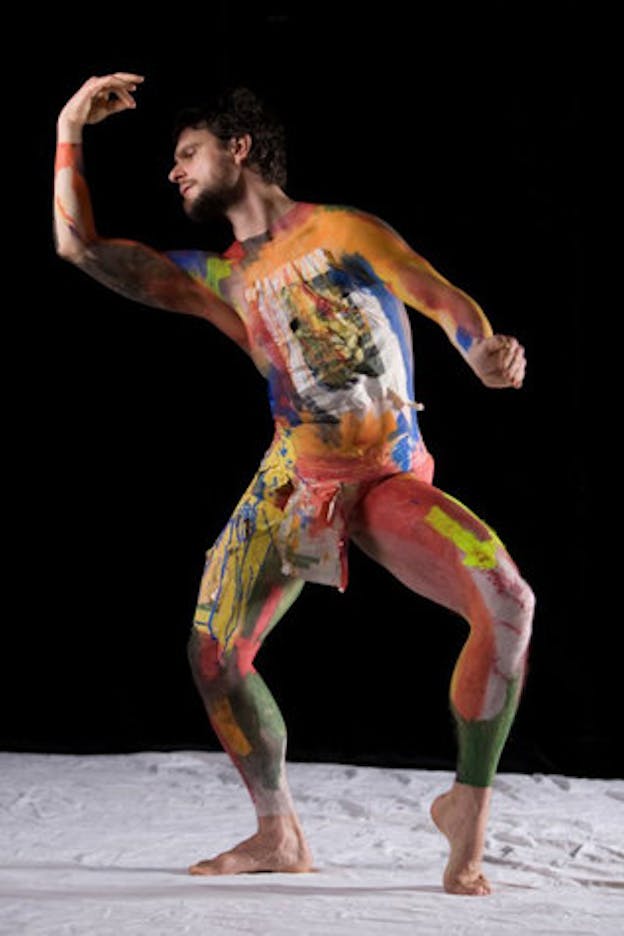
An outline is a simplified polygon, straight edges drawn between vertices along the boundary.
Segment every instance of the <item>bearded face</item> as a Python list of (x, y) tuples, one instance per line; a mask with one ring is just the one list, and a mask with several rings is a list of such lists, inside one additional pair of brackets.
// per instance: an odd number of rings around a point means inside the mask
[(232, 150), (205, 127), (189, 127), (181, 133), (175, 155), (175, 165), (169, 176), (170, 181), (178, 185), (183, 201), (183, 207), (189, 219), (201, 223), (221, 216), (241, 198), (244, 186), (241, 169), (232, 154)]
[(221, 178), (217, 179), (210, 183), (198, 184), (197, 191), (191, 190), (189, 196), (184, 202), (184, 209), (188, 217), (196, 223), (205, 223), (225, 215), (226, 210), (238, 201), (242, 195), (243, 185), (242, 175), (235, 173), (224, 173)]

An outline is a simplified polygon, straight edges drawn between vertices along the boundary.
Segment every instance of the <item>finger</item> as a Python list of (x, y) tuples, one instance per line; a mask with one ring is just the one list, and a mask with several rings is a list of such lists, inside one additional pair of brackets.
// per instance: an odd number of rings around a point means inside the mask
[(522, 377), (524, 377), (526, 370), (527, 365), (526, 360), (523, 356), (516, 364), (514, 368), (514, 374), (518, 374)]
[(143, 76), (137, 74), (121, 72), (112, 73), (114, 76), (126, 81), (141, 82), (145, 81)]
[(127, 105), (119, 99), (109, 101), (105, 102), (103, 106), (105, 116), (109, 116), (127, 109)]
[(523, 361), (519, 360), (513, 367), (505, 367), (498, 361), (492, 366), (486, 369), (483, 376), (489, 383), (490, 386), (496, 386), (503, 387), (511, 385), (513, 381), (523, 374)]
[(122, 89), (116, 89), (114, 93), (119, 97), (119, 98), (127, 107), (132, 108), (136, 107), (136, 103), (134, 99), (131, 94), (126, 91)]
[(498, 353), (503, 346), (503, 336), (498, 335), (494, 335), (488, 340), (487, 349), (489, 353)]
[(127, 109), (133, 109), (137, 106), (133, 99), (127, 100), (122, 97), (120, 97), (105, 102), (110, 114)]
[(113, 96), (106, 92), (103, 93), (96, 96), (93, 100), (93, 105), (109, 114), (116, 112), (123, 109), (126, 109), (130, 106), (127, 101), (120, 96)]
[(523, 355), (519, 349), (515, 349), (511, 354), (507, 354), (503, 357), (501, 357), (500, 364), (500, 373), (507, 376), (516, 370), (516, 369), (521, 363), (523, 359)]
[(487, 351), (491, 354), (498, 354), (507, 348), (509, 341), (513, 340), (507, 336), (501, 335), (494, 335), (489, 339)]
[(508, 378), (514, 386), (518, 386), (522, 384), (526, 371), (526, 361), (523, 359), (518, 361), (512, 369), (508, 373)]
[[(122, 86), (118, 86), (116, 87), (106, 87), (101, 93), (102, 98), (107, 104), (115, 102), (118, 100), (122, 101), (125, 107), (135, 108), (136, 102), (130, 93)], [(112, 94), (116, 97), (111, 97)]]
[(127, 89), (133, 82), (122, 79), (113, 75), (107, 75), (96, 79), (96, 85), (99, 91), (105, 88), (114, 89)]
[(520, 385), (524, 379), (525, 373), (524, 369), (519, 369), (516, 371), (514, 371), (507, 375), (507, 379), (509, 383), (515, 386)]
[(492, 366), (501, 373), (506, 372), (513, 355), (514, 351), (504, 347), (500, 349), (495, 357), (492, 361)]
[(516, 342), (515, 344), (506, 350), (504, 354), (503, 365), (506, 369), (513, 367), (515, 362), (523, 357), (524, 351), (523, 347)]
[(514, 346), (507, 349), (502, 353), (500, 360), (501, 371), (508, 373), (515, 367), (517, 362), (523, 359), (524, 354), (524, 350), (517, 342)]

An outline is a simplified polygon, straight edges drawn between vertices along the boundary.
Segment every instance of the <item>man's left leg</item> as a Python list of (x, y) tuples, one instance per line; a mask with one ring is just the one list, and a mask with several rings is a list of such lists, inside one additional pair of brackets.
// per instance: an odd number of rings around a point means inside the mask
[(462, 615), (470, 625), (470, 633), (454, 669), (450, 690), (451, 709), (457, 725), (458, 757), (456, 779), (452, 789), (436, 799), (432, 807), (432, 819), (451, 842), (451, 855), (443, 878), (447, 892), (486, 895), (491, 887), (480, 871), (493, 777), (516, 711), (526, 671), (527, 656), (535, 598), (496, 534), (458, 501), (407, 472), (388, 478), (369, 489), (350, 516), (349, 527), (354, 542), (414, 591)]

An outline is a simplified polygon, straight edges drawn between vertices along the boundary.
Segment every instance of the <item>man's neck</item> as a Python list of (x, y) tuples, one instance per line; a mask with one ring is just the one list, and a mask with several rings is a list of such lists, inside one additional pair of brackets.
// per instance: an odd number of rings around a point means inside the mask
[(289, 198), (278, 185), (262, 183), (248, 185), (241, 200), (227, 210), (227, 217), (232, 226), (235, 238), (240, 242), (260, 235), (269, 230), (281, 216), (287, 212), (295, 205), (295, 201)]

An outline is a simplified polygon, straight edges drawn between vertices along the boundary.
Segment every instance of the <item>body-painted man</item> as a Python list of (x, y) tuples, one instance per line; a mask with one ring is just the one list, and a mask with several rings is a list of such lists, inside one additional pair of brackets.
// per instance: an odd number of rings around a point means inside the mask
[(411, 334), (405, 303), (438, 322), (467, 364), (487, 387), (521, 387), (525, 370), (524, 351), (516, 339), (495, 334), (477, 303), (441, 276), (381, 219), (351, 208), (295, 202), (286, 195), (282, 132), (250, 92), (238, 89), (212, 105), (180, 114), (170, 180), (178, 185), (186, 214), (197, 222), (217, 213), (230, 220), (236, 240), (222, 255), (189, 249), (161, 254), (138, 242), (100, 238), (95, 228), (82, 161), (82, 127), (135, 105), (133, 94), (143, 76), (119, 73), (88, 79), (59, 115), (55, 192), (55, 239), (58, 253), (106, 285), (142, 303), (206, 318), (249, 354), (267, 381), (276, 432), (257, 472), (207, 557), (188, 646), (193, 675), (213, 728), (246, 783), (258, 816), (258, 832), (229, 851), (190, 866), (195, 874), (311, 870), (312, 860), (289, 790), (285, 768), (286, 730), (278, 706), (252, 663), (260, 645), (308, 581), (347, 587), (347, 545), (350, 539), (412, 590), (461, 614), (471, 629), (452, 676), (449, 701), (457, 729), (458, 763), (453, 787), (433, 802), (430, 815), (451, 844), (443, 883), (449, 893), (488, 894), (491, 888), (481, 869), (492, 782), (519, 700), (526, 670), (534, 597), (495, 532), (459, 502), (432, 485), (433, 463), (419, 431), (413, 385)]

